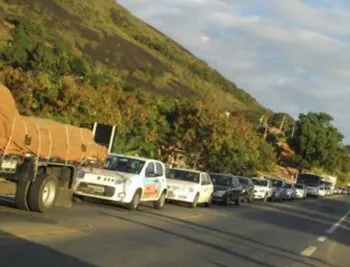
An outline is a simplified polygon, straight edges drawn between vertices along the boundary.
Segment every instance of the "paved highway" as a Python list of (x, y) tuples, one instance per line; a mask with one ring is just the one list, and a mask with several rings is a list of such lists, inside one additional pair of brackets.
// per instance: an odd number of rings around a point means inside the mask
[(311, 199), (300, 201), (276, 203), (256, 203), (237, 207), (233, 205), (229, 207), (215, 205), (211, 208), (198, 208), (194, 210), (172, 204), (159, 211), (147, 206), (142, 206), (139, 211), (132, 212), (111, 204), (90, 201), (75, 203), (72, 209), (58, 209), (48, 214), (27, 213), (13, 208), (12, 199), (0, 197), (0, 266), (52, 266), (77, 267), (102, 266), (121, 267), (152, 266), (183, 267), (187, 266), (216, 267), (247, 266), (281, 266), (285, 267), (314, 266), (350, 266), (350, 220), (349, 216), (350, 196), (335, 196), (330, 198), (317, 200)]

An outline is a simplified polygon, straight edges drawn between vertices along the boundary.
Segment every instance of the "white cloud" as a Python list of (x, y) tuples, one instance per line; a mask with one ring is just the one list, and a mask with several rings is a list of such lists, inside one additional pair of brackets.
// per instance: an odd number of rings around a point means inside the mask
[(132, 10), (135, 14), (161, 30), (216, 68), (227, 77), (249, 92), (263, 104), (276, 111), (287, 111), (293, 114), (310, 111), (325, 111), (335, 117), (337, 125), (345, 134), (350, 143), (350, 128), (348, 122), (350, 111), (350, 38), (350, 4), (344, 0), (290, 0), (286, 1), (276, 0), (263, 1), (259, 0), (156, 0), (121, 0), (119, 2)]

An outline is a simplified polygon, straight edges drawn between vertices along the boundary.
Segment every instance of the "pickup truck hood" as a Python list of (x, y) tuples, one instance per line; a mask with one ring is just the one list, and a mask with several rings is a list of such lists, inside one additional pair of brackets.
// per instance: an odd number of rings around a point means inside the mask
[(169, 179), (168, 177), (167, 182), (167, 184), (171, 186), (175, 186), (188, 187), (195, 187), (199, 184), (197, 183), (186, 181), (174, 179)]
[(214, 185), (214, 191), (226, 191), (230, 188), (229, 187), (225, 186)]
[(269, 189), (267, 187), (256, 185), (254, 185), (254, 190), (263, 190), (267, 191)]
[(134, 176), (136, 175), (128, 173), (113, 171), (104, 169), (94, 168), (93, 169), (83, 168), (82, 170), (84, 171), (86, 175), (91, 175), (100, 176), (104, 178), (105, 177), (121, 179), (132, 179), (133, 175)]

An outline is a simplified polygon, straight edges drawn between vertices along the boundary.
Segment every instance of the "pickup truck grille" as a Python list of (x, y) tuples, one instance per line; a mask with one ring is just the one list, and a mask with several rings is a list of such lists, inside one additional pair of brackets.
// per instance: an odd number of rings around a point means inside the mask
[(110, 186), (106, 186), (98, 184), (82, 182), (78, 185), (77, 191), (80, 192), (92, 195), (108, 197), (112, 197), (113, 196), (115, 192), (115, 188)]

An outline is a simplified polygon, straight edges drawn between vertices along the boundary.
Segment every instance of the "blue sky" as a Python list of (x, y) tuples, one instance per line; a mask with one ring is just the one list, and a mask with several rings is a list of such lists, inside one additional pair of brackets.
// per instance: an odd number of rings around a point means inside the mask
[(295, 117), (300, 113), (326, 111), (334, 117), (336, 126), (340, 128), (346, 138), (345, 142), (350, 143), (350, 2), (345, 0), (158, 0), (119, 0), (118, 2), (130, 10), (137, 16), (159, 29), (214, 67), (229, 79), (248, 92), (261, 103), (275, 111), (286, 111)]

